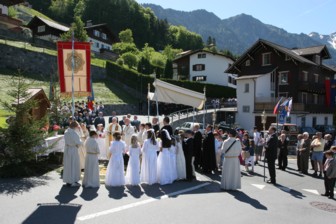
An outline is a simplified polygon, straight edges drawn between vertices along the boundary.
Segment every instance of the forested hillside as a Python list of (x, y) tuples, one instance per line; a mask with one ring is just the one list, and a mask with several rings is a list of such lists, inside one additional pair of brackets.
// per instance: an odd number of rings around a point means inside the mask
[(43, 13), (57, 21), (67, 24), (71, 24), (73, 20), (74, 11), (80, 11), (81, 16), (83, 21), (92, 20), (93, 24), (107, 23), (111, 30), (116, 34), (125, 29), (131, 29), (134, 37), (134, 42), (138, 48), (142, 48), (147, 43), (155, 49), (158, 50), (162, 50), (166, 45), (170, 45), (174, 48), (177, 48), (185, 50), (195, 49), (199, 49), (203, 47), (203, 41), (201, 36), (195, 33), (188, 31), (185, 27), (179, 26), (170, 26), (166, 20), (159, 19), (156, 17), (151, 9), (143, 7), (133, 0), (29, 0), (29, 1), (33, 8)]

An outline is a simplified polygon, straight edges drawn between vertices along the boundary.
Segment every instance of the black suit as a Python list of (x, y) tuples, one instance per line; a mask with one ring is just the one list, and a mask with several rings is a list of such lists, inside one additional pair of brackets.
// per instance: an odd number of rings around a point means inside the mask
[(104, 117), (96, 117), (94, 121), (94, 124), (97, 130), (97, 125), (99, 124), (103, 124), (103, 127), (105, 127), (105, 121)]
[(208, 172), (215, 171), (217, 167), (216, 161), (215, 148), (215, 143), (214, 136), (212, 132), (209, 132), (205, 137), (203, 141), (203, 148), (202, 167), (204, 172)]
[(198, 168), (203, 164), (201, 163), (202, 159), (202, 135), (200, 131), (196, 131), (194, 135), (194, 153), (195, 159), (194, 164), (195, 168)]
[(166, 125), (162, 127), (161, 130), (165, 129), (166, 130), (167, 130), (171, 137), (173, 134), (173, 130), (171, 125)]
[(285, 170), (287, 168), (288, 162), (288, 157), (287, 159), (288, 153), (288, 140), (284, 139), (286, 140), (283, 142), (280, 140), (278, 140), (278, 146), (280, 150), (278, 158), (278, 164), (280, 169)]
[(186, 170), (187, 180), (191, 181), (193, 178), (192, 169), (192, 165), (193, 149), (193, 140), (194, 139), (190, 138), (185, 141), (183, 141), (183, 149), (185, 157), (186, 163)]
[(277, 147), (278, 139), (275, 133), (270, 136), (265, 145), (266, 153), (265, 151), (265, 156), (267, 160), (269, 173), (271, 182), (275, 184), (276, 182), (275, 162), (275, 161), (277, 157)]

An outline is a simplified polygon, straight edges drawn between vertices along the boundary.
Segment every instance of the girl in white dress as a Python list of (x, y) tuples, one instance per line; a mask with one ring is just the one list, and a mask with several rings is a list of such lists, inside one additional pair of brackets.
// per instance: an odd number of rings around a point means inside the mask
[(103, 124), (98, 124), (97, 127), (97, 132), (98, 138), (96, 140), (98, 144), (100, 151), (99, 159), (102, 160), (108, 160), (107, 151), (105, 140), (105, 136)]
[(176, 151), (176, 163), (177, 175), (177, 179), (181, 180), (186, 179), (186, 163), (184, 154), (181, 141), (181, 137), (180, 136), (176, 136), (175, 139), (172, 140), (172, 147), (175, 147)]
[[(171, 140), (172, 144), (169, 150), (170, 154), (171, 171), (172, 177), (172, 181), (178, 180), (177, 179), (177, 163), (176, 154), (177, 150), (176, 152), (175, 140), (173, 137)], [(174, 141), (174, 145), (173, 143)]]
[(142, 122), (139, 126), (139, 130), (137, 134), (137, 138), (140, 145), (141, 146), (142, 146), (144, 141), (143, 136), (144, 132), (146, 131), (145, 128), (145, 124), (143, 123)]
[(142, 154), (141, 174), (140, 176), (141, 182), (151, 185), (155, 183), (157, 183), (157, 151), (159, 150), (159, 146), (157, 141), (156, 140), (155, 136), (154, 131), (155, 130), (151, 129), (147, 131), (147, 138), (144, 142), (142, 149), (141, 148)]
[[(86, 151), (84, 145), (82, 146), (80, 146), (79, 150), (80, 166), (82, 171), (85, 167), (86, 158), (85, 160), (86, 155)], [(85, 123), (81, 123), (80, 126), (80, 137), (82, 142), (85, 142), (89, 136), (89, 132), (86, 127)]]
[(84, 146), (86, 150), (86, 154), (85, 167), (86, 167), (83, 180), (82, 183), (83, 187), (90, 187), (95, 188), (100, 186), (99, 167), (99, 163), (98, 159), (99, 149), (98, 145), (95, 139), (98, 137), (97, 133), (94, 131), (90, 131), (90, 137), (85, 141)]
[(170, 158), (170, 154), (169, 150), (171, 146), (171, 138), (167, 130), (163, 129), (160, 131), (161, 141), (161, 150), (157, 160), (157, 179), (159, 184), (162, 185), (170, 184), (173, 182), (172, 177), (172, 172)]
[(125, 153), (125, 149), (126, 147), (125, 142), (121, 141), (121, 133), (116, 131), (113, 135), (114, 139), (111, 144), (110, 149), (111, 157), (108, 164), (105, 180), (105, 185), (108, 186), (121, 186), (125, 185), (124, 167), (124, 163), (123, 154)]
[(131, 144), (128, 151), (129, 157), (128, 165), (127, 167), (125, 181), (126, 179), (126, 184), (131, 185), (136, 185), (140, 184), (140, 152), (141, 154), (140, 144), (139, 146), (137, 135), (133, 135), (131, 138)]

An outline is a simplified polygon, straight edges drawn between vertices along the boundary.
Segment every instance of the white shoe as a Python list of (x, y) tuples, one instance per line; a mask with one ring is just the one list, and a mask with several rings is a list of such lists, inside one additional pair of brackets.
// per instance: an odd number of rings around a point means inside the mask
[(76, 182), (76, 183), (71, 184), (71, 187), (77, 187), (82, 186), (80, 184)]

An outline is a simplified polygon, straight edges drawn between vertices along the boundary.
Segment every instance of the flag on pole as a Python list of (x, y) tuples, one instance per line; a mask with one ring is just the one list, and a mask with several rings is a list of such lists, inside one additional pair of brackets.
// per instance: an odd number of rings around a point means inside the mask
[(287, 110), (286, 108), (287, 114), (287, 115), (289, 118), (292, 107), (292, 98), (288, 101)]
[(283, 97), (281, 97), (278, 102), (275, 106), (273, 112), (273, 114), (277, 114), (280, 106), (281, 100), (282, 102)]

